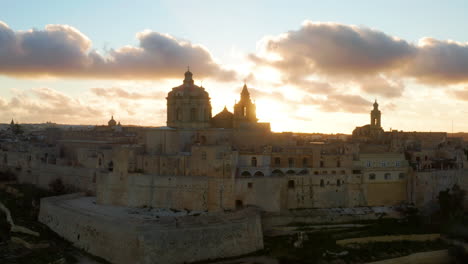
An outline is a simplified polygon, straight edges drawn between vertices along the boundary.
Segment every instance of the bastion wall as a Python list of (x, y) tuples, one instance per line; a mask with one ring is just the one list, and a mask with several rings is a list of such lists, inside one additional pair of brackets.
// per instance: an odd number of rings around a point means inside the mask
[(263, 243), (261, 221), (259, 213), (253, 208), (227, 213), (213, 213), (195, 216), (183, 216), (179, 217), (167, 216), (150, 219), (133, 217), (127, 214), (116, 213), (116, 207), (105, 207), (88, 202), (83, 202), (84, 197), (78, 194), (42, 198), (41, 202), (39, 221), (45, 224), (55, 232), (78, 247), (92, 254), (117, 264), (132, 263), (142, 264), (151, 263), (184, 263), (216, 258), (223, 258), (241, 255), (253, 252), (263, 248)]

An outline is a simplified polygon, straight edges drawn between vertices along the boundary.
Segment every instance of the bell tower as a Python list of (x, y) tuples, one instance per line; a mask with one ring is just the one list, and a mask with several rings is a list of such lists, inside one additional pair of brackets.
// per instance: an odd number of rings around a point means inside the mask
[(378, 104), (376, 99), (373, 105), (374, 108), (373, 109), (371, 112), (370, 117), (371, 117), (371, 121), (370, 125), (373, 127), (377, 127), (380, 128), (381, 126), (381, 112), (378, 108), (379, 105)]
[(241, 93), (241, 97), (239, 102), (235, 104), (234, 109), (234, 127), (238, 128), (239, 127), (244, 123), (257, 123), (258, 119), (256, 117), (256, 108), (255, 104), (251, 101), (250, 94), (246, 85), (245, 83), (244, 85)]

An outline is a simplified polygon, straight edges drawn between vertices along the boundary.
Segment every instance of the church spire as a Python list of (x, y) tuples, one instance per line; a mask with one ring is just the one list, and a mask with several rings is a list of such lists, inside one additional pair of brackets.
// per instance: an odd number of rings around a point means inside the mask
[(241, 94), (241, 98), (247, 97), (248, 99), (250, 96), (250, 94), (248, 90), (247, 86), (244, 82), (244, 84)]

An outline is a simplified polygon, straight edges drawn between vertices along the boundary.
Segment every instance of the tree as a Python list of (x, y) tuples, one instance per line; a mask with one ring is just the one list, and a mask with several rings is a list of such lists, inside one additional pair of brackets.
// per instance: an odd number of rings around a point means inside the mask
[(12, 126), (12, 130), (13, 134), (18, 135), (20, 135), (24, 133), (23, 129), (19, 124), (15, 124)]
[(444, 191), (440, 191), (438, 196), (438, 200), (440, 208), (440, 212), (441, 220), (446, 223), (455, 223), (463, 221), (464, 211), (463, 205), (466, 194), (466, 191), (461, 189), (456, 183), (452, 188), (452, 190), (448, 189)]

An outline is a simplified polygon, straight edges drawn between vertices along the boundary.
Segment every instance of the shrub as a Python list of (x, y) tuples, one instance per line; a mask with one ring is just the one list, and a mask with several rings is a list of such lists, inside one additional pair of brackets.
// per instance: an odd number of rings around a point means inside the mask
[(56, 194), (63, 194), (67, 191), (66, 190), (65, 186), (60, 178), (56, 178), (58, 179), (53, 180), (49, 183), (49, 187), (52, 192)]
[(0, 181), (16, 181), (17, 179), (16, 173), (15, 175), (11, 170), (8, 170), (0, 172)]

